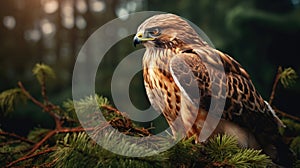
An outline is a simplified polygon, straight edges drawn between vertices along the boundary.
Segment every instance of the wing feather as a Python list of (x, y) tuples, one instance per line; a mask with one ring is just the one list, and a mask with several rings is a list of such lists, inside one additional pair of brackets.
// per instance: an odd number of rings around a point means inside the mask
[(199, 104), (200, 97), (197, 78), (194, 74), (193, 71), (192, 66), (188, 64), (192, 61), (187, 59), (192, 59), (192, 57), (185, 54), (180, 54), (175, 56), (170, 60), (170, 71), (173, 78), (176, 84), (179, 88), (184, 96), (192, 103), (196, 106)]
[[(202, 107), (208, 111), (211, 105), (212, 98), (219, 98), (222, 94), (221, 90), (222, 85), (225, 85), (226, 91), (226, 103), (222, 117), (228, 120), (234, 121), (241, 125), (251, 129), (256, 129), (257, 126), (251, 124), (251, 121), (255, 122), (259, 119), (261, 124), (271, 126), (275, 130), (277, 126), (277, 122), (278, 118), (274, 117), (274, 115), (269, 109), (264, 100), (256, 90), (251, 80), (249, 75), (242, 67), (239, 63), (229, 56), (215, 49), (206, 47), (200, 47), (192, 49), (188, 52), (176, 55), (176, 59), (171, 60), (170, 68), (172, 76), (176, 84), (185, 95), (195, 104), (199, 104), (199, 94), (200, 96), (200, 107)], [(222, 69), (226, 77), (225, 84), (219, 74), (222, 74)], [(195, 93), (195, 84), (197, 83), (199, 91)], [(220, 92), (214, 90), (214, 88), (219, 90)]]

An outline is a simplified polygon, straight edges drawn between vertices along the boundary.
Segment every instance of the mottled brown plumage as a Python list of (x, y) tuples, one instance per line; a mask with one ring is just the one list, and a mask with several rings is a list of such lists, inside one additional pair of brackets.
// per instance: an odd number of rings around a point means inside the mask
[[(229, 56), (209, 46), (206, 42), (202, 40), (189, 24), (178, 16), (171, 14), (162, 14), (153, 16), (142, 23), (139, 27), (134, 40), (135, 44), (141, 43), (147, 48), (143, 58), (143, 72), (145, 85), (147, 94), (151, 103), (157, 111), (161, 111), (165, 117), (171, 128), (174, 136), (178, 134), (183, 134), (188, 137), (196, 135), (196, 141), (200, 141), (199, 137), (208, 114), (209, 110), (215, 111), (222, 110), (221, 119), (216, 128), (212, 126), (208, 126), (205, 131), (210, 131), (214, 134), (221, 133), (225, 133), (237, 136), (240, 146), (261, 149), (266, 153), (272, 157), (273, 161), (285, 165), (290, 165), (289, 158), (292, 154), (282, 140), (277, 128), (283, 125), (272, 109), (264, 100), (256, 90), (247, 72), (243, 69), (239, 63)], [(212, 99), (219, 100), (223, 99), (225, 103), (225, 107), (210, 103)]]

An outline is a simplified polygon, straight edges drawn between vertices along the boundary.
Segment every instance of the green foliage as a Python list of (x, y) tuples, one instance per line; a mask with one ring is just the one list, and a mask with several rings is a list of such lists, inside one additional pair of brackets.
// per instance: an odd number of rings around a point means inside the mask
[[(26, 100), (26, 98), (22, 92), (22, 90), (18, 88), (14, 88), (16, 89), (10, 89), (5, 91), (1, 93), (0, 94), (0, 108), (3, 113), (2, 115), (4, 115), (10, 112), (14, 111), (14, 105), (19, 101), (25, 102)], [(1, 117), (1, 113), (0, 115)]]
[(295, 84), (296, 81), (295, 81), (298, 77), (298, 76), (294, 69), (290, 67), (285, 69), (284, 70), (281, 74), (280, 77), (281, 84), (286, 88), (292, 86), (294, 84)]
[(287, 126), (284, 128), (281, 127), (280, 129), (280, 133), (285, 136), (292, 137), (294, 137), (300, 135), (300, 124), (290, 119), (285, 119), (287, 118), (283, 119), (282, 118), (282, 122)]
[(238, 147), (238, 143), (235, 137), (231, 136), (229, 136), (225, 134), (226, 135), (218, 135), (214, 138), (209, 140), (208, 143), (204, 149), (204, 151), (208, 154), (210, 162), (216, 162), (221, 166), (225, 165), (226, 166), (230, 166), (240, 168), (264, 167), (266, 167), (271, 164), (271, 161), (269, 157), (261, 152), (260, 150), (248, 149), (242, 149)]
[(30, 146), (29, 144), (15, 140), (9, 139), (5, 137), (0, 136), (0, 167), (5, 167), (5, 165), (11, 161), (15, 160), (22, 156), (25, 152)]
[(63, 108), (64, 106), (65, 111), (71, 114), (71, 113), (75, 113), (75, 109), (74, 105), (73, 100), (69, 99), (67, 100), (62, 103)]
[(167, 151), (165, 152), (169, 157), (169, 162), (168, 166), (172, 168), (172, 164), (175, 167), (197, 167), (201, 166), (202, 167), (208, 163), (205, 163), (206, 158), (202, 151), (203, 151), (204, 146), (200, 144), (193, 144), (194, 137), (191, 137), (190, 139), (184, 140), (179, 141), (176, 145)]
[(261, 152), (260, 150), (248, 149), (239, 149), (238, 152), (233, 155), (232, 158), (228, 159), (228, 163), (233, 166), (239, 168), (252, 168), (257, 167), (261, 168), (266, 167), (269, 165), (271, 165), (271, 161), (269, 157)]
[[(259, 150), (240, 148), (235, 137), (226, 135), (217, 135), (209, 139), (206, 143), (194, 144), (194, 137), (180, 141), (170, 149), (166, 149), (170, 142), (168, 138), (157, 136), (155, 144), (144, 139), (144, 137), (151, 136), (149, 132), (142, 132), (147, 129), (137, 127), (127, 116), (111, 107), (107, 98), (97, 95), (92, 95), (76, 101), (68, 100), (64, 102), (62, 108), (53, 104), (44, 107), (45, 111), (50, 113), (56, 122), (56, 126), (55, 130), (40, 128), (36, 128), (30, 131), (26, 139), (11, 135), (7, 136), (0, 135), (0, 168), (16, 160), (23, 157), (23, 160), (14, 165), (24, 167), (125, 167), (208, 167), (235, 167), (239, 168), (264, 167), (271, 165), (271, 160)], [(1, 106), (2, 110), (10, 111), (14, 110), (13, 106), (18, 99), (26, 99), (21, 89), (11, 89), (0, 94)], [(84, 132), (77, 122), (76, 113), (85, 117), (87, 123), (99, 123), (99, 113), (102, 113), (105, 118), (100, 125), (93, 125), (91, 135)], [(37, 64), (33, 70), (42, 87), (44, 87), (44, 77), (49, 76), (52, 72), (43, 64)], [(300, 134), (300, 124), (290, 120), (282, 120), (287, 126), (283, 133), (290, 135)], [(295, 138), (292, 142), (291, 146), (296, 152), (299, 158), (299, 138)], [(24, 158), (24, 156), (29, 156), (27, 152), (34, 148), (38, 143), (42, 143), (36, 150), (29, 154), (33, 157)], [(125, 136), (132, 136), (137, 137), (137, 141), (129, 141)], [(132, 155), (139, 156), (146, 153), (150, 156), (144, 157), (127, 157)], [(113, 132), (105, 127), (109, 124), (114, 128)], [(105, 149), (111, 149), (123, 155), (118, 155)], [(55, 107), (50, 112), (45, 110), (50, 107)], [(40, 101), (37, 105), (43, 108), (43, 105)], [(64, 120), (59, 126), (59, 120)], [(74, 122), (77, 124), (71, 124), (68, 122)], [(62, 119), (73, 119), (72, 121)]]
[[(105, 131), (100, 137), (99, 135), (94, 136), (94, 139), (99, 139), (99, 141), (96, 142), (98, 142), (106, 147), (106, 148), (111, 149), (113, 150), (111, 151), (118, 151), (121, 155), (128, 156), (132, 154), (132, 155), (136, 156), (140, 156), (146, 153), (150, 155), (158, 154), (158, 151), (154, 148), (152, 148), (152, 146), (142, 142), (139, 143), (133, 142), (124, 137), (124, 134), (119, 134), (121, 133), (115, 130), (111, 132), (107, 132)], [(101, 138), (100, 140), (99, 138), (99, 137)]]
[(47, 65), (43, 64), (36, 64), (32, 71), (33, 73), (36, 77), (39, 83), (41, 84), (47, 80), (48, 79), (52, 79), (50, 78), (54, 79), (56, 76), (52, 68)]
[(294, 163), (293, 167), (296, 168), (300, 168), (300, 160), (298, 160)]
[[(298, 20), (298, 15), (296, 12), (292, 13), (289, 15), (279, 15), (266, 11), (253, 8), (253, 5), (249, 5), (249, 3), (242, 3), (233, 8), (227, 13), (226, 20), (227, 27), (233, 31), (231, 32), (237, 33), (241, 36), (246, 36), (248, 35), (244, 32), (250, 29), (251, 28), (253, 32), (253, 28), (250, 24), (254, 22), (259, 25), (260, 24), (264, 24), (264, 28), (271, 27), (276, 27), (281, 29), (281, 31), (284, 30), (295, 29), (299, 29), (300, 25), (299, 18)], [(290, 26), (293, 25), (292, 27)]]
[[(113, 113), (107, 113), (106, 109), (105, 111), (100, 108), (105, 105), (109, 105), (109, 102), (107, 98), (97, 95), (91, 95), (79, 100), (74, 101), (70, 100), (69, 100), (63, 102), (63, 106), (66, 111), (66, 113), (61, 115), (77, 120), (77, 117), (79, 117), (81, 121), (89, 121), (89, 125), (91, 126), (95, 126), (99, 124), (99, 123), (101, 119), (101, 123), (105, 121), (101, 118), (99, 118), (99, 115), (95, 112), (101, 112), (105, 116), (106, 120), (109, 120), (117, 116)], [(76, 110), (75, 112), (75, 108), (76, 106)]]
[(64, 113), (63, 115), (67, 116), (72, 119), (77, 120), (77, 116), (75, 110), (74, 104), (72, 100), (70, 99), (67, 100), (62, 103), (62, 107), (64, 108), (65, 115)]
[[(101, 151), (97, 145), (93, 145), (93, 144), (89, 142), (89, 137), (84, 133), (80, 133), (76, 134), (72, 134), (72, 135), (68, 134), (61, 140), (58, 141), (58, 149), (51, 155), (51, 159), (56, 160), (55, 165), (55, 167), (72, 167), (76, 165), (76, 166), (81, 167), (95, 167), (97, 164), (98, 157), (94, 155), (96, 155)], [(85, 157), (88, 156), (90, 157)]]
[(291, 145), (290, 146), (291, 148), (295, 153), (297, 157), (297, 159), (299, 159), (300, 161), (300, 136), (297, 136), (297, 137), (293, 139)]
[(219, 135), (214, 138), (216, 139), (210, 139), (207, 145), (207, 147), (206, 151), (212, 159), (214, 161), (222, 161), (226, 159), (233, 153), (237, 151), (238, 149), (238, 145), (236, 140), (234, 137), (225, 135)]
[(287, 138), (290, 142), (290, 147), (295, 154), (297, 159), (293, 167), (298, 168), (300, 168), (300, 133), (300, 125), (299, 123), (294, 121), (290, 119), (284, 119), (282, 120), (286, 127), (284, 128), (280, 128), (280, 133), (285, 137), (289, 137)]
[(41, 139), (41, 137), (45, 136), (47, 133), (47, 132), (51, 131), (49, 129), (39, 128), (33, 128), (35, 129), (31, 130), (27, 136), (28, 139), (36, 142)]
[[(69, 100), (63, 102), (63, 106), (66, 110), (66, 111), (70, 113), (74, 113), (75, 111), (75, 107), (76, 106), (77, 113), (83, 113), (87, 111), (97, 111), (100, 107), (104, 105), (108, 105), (109, 103), (108, 99), (104, 97), (97, 95), (91, 96), (93, 95), (89, 96), (88, 96), (80, 100), (75, 101)], [(75, 105), (74, 107), (74, 103)]]
[[(298, 159), (300, 160), (300, 128), (300, 124), (292, 120), (286, 119), (283, 120), (284, 123), (287, 127), (283, 130), (282, 131), (283, 134), (288, 137), (296, 137), (292, 139), (291, 142), (290, 146), (291, 148), (295, 153)], [(299, 160), (298, 162), (300, 163)], [(300, 164), (299, 165), (300, 167)]]
[[(50, 162), (56, 161), (53, 163), (55, 167), (130, 167), (201, 167), (207, 166), (224, 167), (250, 168), (251, 167), (265, 167), (270, 164), (269, 158), (258, 150), (248, 149), (241, 149), (237, 147), (237, 142), (233, 137), (224, 135), (225, 136), (217, 136), (210, 140), (207, 145), (196, 144), (192, 144), (193, 138), (182, 140), (172, 148), (162, 153), (158, 153), (155, 149), (141, 147), (127, 142), (122, 137), (114, 136), (115, 132), (107, 133), (104, 137), (103, 143), (108, 148), (122, 149), (124, 155), (133, 152), (137, 154), (139, 153), (144, 154), (145, 152), (150, 154), (154, 151), (153, 156), (145, 157), (128, 157), (115, 154), (105, 149), (93, 141), (86, 133), (82, 132), (83, 133), (67, 133), (64, 137), (57, 141), (57, 149), (51, 155), (47, 161)], [(225, 150), (226, 155), (218, 157), (219, 151), (212, 152), (212, 149)], [(224, 140), (224, 144), (219, 142)], [(232, 146), (235, 150), (230, 149)]]
[[(148, 157), (142, 158), (136, 157), (134, 158), (123, 156), (118, 155), (106, 150), (99, 145), (92, 141), (86, 133), (76, 133), (72, 134), (68, 134), (60, 141), (58, 141), (58, 149), (52, 154), (51, 159), (56, 160), (55, 167), (117, 167), (153, 167), (158, 167), (166, 158), (161, 156), (153, 157)], [(124, 153), (125, 154), (133, 151), (125, 151), (128, 150), (135, 150), (139, 148), (134, 148), (123, 141), (116, 141), (121, 139), (119, 138), (113, 137), (113, 133), (109, 133), (105, 138), (105, 145), (111, 146), (112, 145), (119, 149), (122, 144)], [(140, 149), (139, 152), (143, 153), (146, 152), (150, 152), (152, 151)]]

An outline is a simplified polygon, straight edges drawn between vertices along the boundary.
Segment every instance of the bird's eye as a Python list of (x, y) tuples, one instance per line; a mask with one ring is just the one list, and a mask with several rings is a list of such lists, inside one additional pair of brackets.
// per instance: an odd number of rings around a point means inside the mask
[(153, 36), (159, 36), (160, 34), (160, 29), (158, 28), (153, 28), (148, 32)]

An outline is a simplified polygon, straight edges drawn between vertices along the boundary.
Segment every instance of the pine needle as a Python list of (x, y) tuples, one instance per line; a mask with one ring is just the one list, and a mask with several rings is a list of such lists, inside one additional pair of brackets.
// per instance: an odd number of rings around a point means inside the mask
[(285, 69), (284, 70), (281, 74), (280, 77), (281, 84), (286, 88), (291, 87), (294, 83), (295, 85), (296, 80), (298, 77), (298, 76), (294, 69), (290, 67)]
[(0, 108), (1, 110), (4, 114), (5, 115), (10, 112), (14, 111), (14, 106), (18, 101), (22, 101), (24, 102), (26, 101), (26, 97), (25, 96), (20, 88), (16, 88), (14, 89), (10, 89), (5, 91), (1, 93), (0, 94)]
[(36, 64), (32, 71), (33, 73), (36, 77), (39, 83), (42, 84), (44, 83), (46, 79), (55, 79), (56, 76), (53, 70), (50, 66), (43, 64)]
[(237, 168), (245, 168), (262, 167), (260, 168), (266, 167), (271, 163), (269, 158), (267, 155), (263, 154), (262, 154), (260, 150), (248, 149), (240, 149), (239, 151), (228, 160), (228, 163), (233, 165)]
[(230, 157), (231, 157), (232, 153), (233, 153), (237, 152), (239, 148), (238, 147), (237, 141), (235, 137), (226, 135), (217, 135), (217, 136), (211, 139), (209, 139), (209, 141), (205, 149), (209, 156), (214, 161), (222, 161)]

